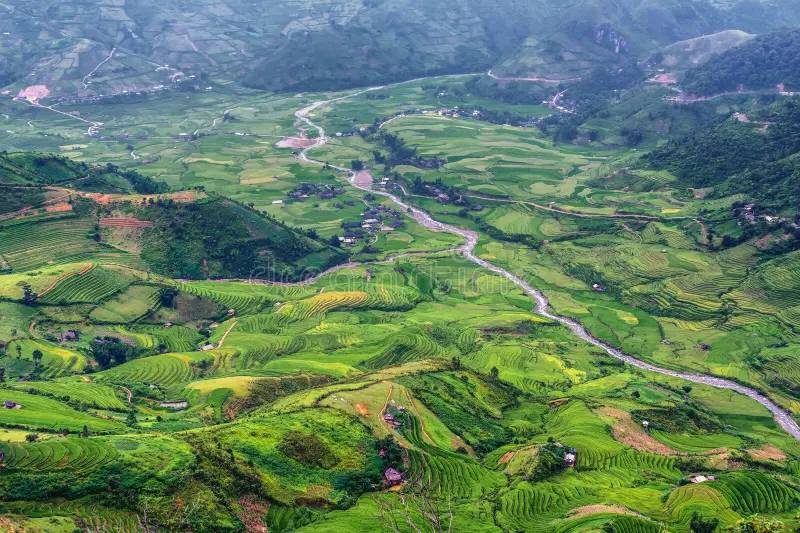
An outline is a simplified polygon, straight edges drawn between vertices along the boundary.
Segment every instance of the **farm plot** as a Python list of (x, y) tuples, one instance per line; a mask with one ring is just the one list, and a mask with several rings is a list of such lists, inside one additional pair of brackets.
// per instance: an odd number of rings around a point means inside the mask
[(120, 430), (125, 427), (121, 422), (100, 418), (74, 409), (58, 401), (43, 396), (29, 394), (21, 391), (9, 389), (0, 389), (0, 398), (4, 401), (11, 401), (22, 406), (17, 409), (0, 409), (0, 425), (7, 425), (20, 426), (34, 430), (50, 431), (54, 432), (63, 429), (78, 433), (85, 425), (94, 433), (106, 433)]
[(71, 378), (60, 381), (9, 383), (7, 387), (30, 393), (53, 396), (64, 401), (77, 402), (100, 409), (121, 410), (128, 408), (127, 404), (122, 400), (116, 389), (110, 386), (88, 382), (81, 379)]
[(47, 304), (62, 305), (84, 303), (98, 303), (112, 296), (125, 288), (130, 284), (131, 280), (114, 270), (94, 265), (84, 272), (68, 277), (40, 296), (40, 301)]
[(129, 287), (124, 291), (91, 312), (90, 317), (94, 322), (124, 324), (137, 320), (158, 306), (159, 302), (159, 291), (157, 287), (140, 285), (135, 285)]
[(61, 220), (38, 222), (33, 221), (16, 224), (5, 224), (0, 226), (0, 254), (15, 272), (31, 270), (48, 264), (80, 261), (101, 250), (100, 246), (89, 237), (94, 228), (94, 219), (69, 217)]

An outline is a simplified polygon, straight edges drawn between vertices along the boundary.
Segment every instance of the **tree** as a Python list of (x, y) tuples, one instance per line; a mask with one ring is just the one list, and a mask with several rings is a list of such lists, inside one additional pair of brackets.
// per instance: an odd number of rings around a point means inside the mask
[(43, 353), (39, 350), (37, 349), (32, 352), (32, 354), (33, 360), (36, 368), (37, 366), (37, 369), (40, 365), (43, 357)]
[(17, 356), (18, 359), (21, 358), (22, 350), (21, 346), (18, 342), (15, 346), (15, 349)]
[(129, 411), (126, 419), (126, 423), (129, 427), (133, 427), (137, 425), (137, 420), (136, 415), (134, 410), (130, 410), (132, 411)]
[(125, 362), (129, 359), (135, 356), (135, 349), (131, 346), (114, 337), (96, 337), (91, 344), (91, 348), (93, 357), (102, 368), (108, 368), (113, 364), (117, 365)]
[(177, 288), (171, 287), (164, 287), (160, 289), (159, 293), (161, 305), (165, 307), (172, 308), (174, 305), (175, 298), (180, 294)]
[(490, 371), (490, 375), (491, 379), (496, 380), (500, 379), (499, 378), (499, 371), (497, 367), (492, 367)]
[(358, 172), (364, 170), (364, 164), (361, 160), (357, 159), (355, 159), (351, 161), (351, 168), (353, 171)]
[(0, 383), (6, 382), (5, 381), (5, 368), (0, 368)]
[(29, 433), (31, 434), (26, 434), (25, 438), (27, 442), (33, 442), (37, 441), (39, 437), (37, 433)]
[(684, 393), (688, 394), (693, 390), (692, 386), (688, 385), (684, 385), (683, 384), (682, 389), (684, 392)]
[(85, 438), (90, 436), (90, 431), (87, 425), (84, 425), (80, 435)]
[(22, 289), (23, 293), (23, 297), (22, 301), (26, 304), (31, 304), (35, 302), (38, 298), (37, 294), (33, 292), (31, 285), (25, 282), (21, 282), (18, 284)]
[(337, 247), (337, 248), (341, 246), (341, 241), (340, 243), (339, 238), (337, 235), (333, 235), (328, 239), (328, 243), (330, 246)]
[(712, 533), (718, 529), (720, 519), (714, 518), (705, 519), (698, 513), (694, 511), (689, 525), (690, 529), (693, 533)]

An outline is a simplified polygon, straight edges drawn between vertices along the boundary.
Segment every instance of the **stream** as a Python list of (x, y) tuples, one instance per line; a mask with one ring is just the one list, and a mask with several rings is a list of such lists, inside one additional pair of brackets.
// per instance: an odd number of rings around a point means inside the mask
[[(355, 173), (348, 169), (328, 164), (330, 168), (346, 173), (352, 186), (370, 193), (388, 198), (419, 224), (433, 231), (450, 233), (464, 238), (465, 243), (457, 250), (468, 260), (511, 281), (534, 300), (536, 314), (564, 325), (577, 337), (601, 349), (611, 356), (639, 369), (720, 389), (730, 390), (748, 397), (759, 403), (771, 412), (777, 423), (796, 440), (800, 441), (800, 425), (789, 413), (757, 390), (727, 379), (706, 375), (683, 372), (660, 367), (633, 357), (591, 335), (581, 323), (573, 319), (555, 314), (551, 309), (547, 297), (520, 277), (505, 269), (477, 256), (474, 251), (479, 239), (479, 233), (438, 221), (426, 212), (416, 207), (409, 205), (393, 194), (357, 185), (355, 181)], [(317, 131), (319, 135), (315, 144), (301, 151), (298, 156), (302, 161), (319, 165), (326, 163), (308, 157), (308, 152), (327, 143), (329, 140), (323, 127), (313, 122), (309, 117), (312, 112), (324, 106), (369, 92), (382, 89), (387, 86), (379, 86), (366, 89), (337, 98), (316, 102), (294, 113), (297, 119)]]

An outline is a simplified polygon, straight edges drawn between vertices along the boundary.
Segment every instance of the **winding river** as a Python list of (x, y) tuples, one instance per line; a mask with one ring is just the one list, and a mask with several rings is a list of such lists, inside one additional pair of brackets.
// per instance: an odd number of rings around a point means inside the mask
[[(711, 376), (677, 371), (653, 365), (629, 355), (591, 335), (581, 323), (573, 319), (555, 314), (551, 309), (547, 297), (520, 277), (505, 269), (477, 256), (474, 251), (479, 238), (478, 233), (438, 221), (426, 212), (405, 202), (396, 196), (389, 193), (358, 185), (355, 180), (355, 174), (349, 169), (328, 164), (330, 168), (347, 173), (351, 185), (362, 190), (388, 198), (421, 225), (433, 231), (450, 233), (464, 238), (465, 242), (458, 250), (468, 260), (511, 281), (535, 300), (535, 311), (538, 315), (560, 323), (568, 328), (579, 338), (603, 350), (613, 357), (639, 369), (721, 389), (730, 390), (751, 398), (769, 410), (778, 424), (793, 437), (800, 442), (800, 425), (790, 414), (764, 395), (756, 390), (733, 381)], [(326, 163), (308, 157), (308, 153), (312, 150), (326, 144), (329, 140), (323, 127), (313, 122), (309, 117), (312, 112), (324, 106), (369, 92), (382, 89), (386, 86), (379, 86), (366, 89), (329, 100), (318, 101), (294, 113), (297, 119), (319, 133), (316, 143), (300, 152), (299, 157), (304, 162), (322, 165)]]

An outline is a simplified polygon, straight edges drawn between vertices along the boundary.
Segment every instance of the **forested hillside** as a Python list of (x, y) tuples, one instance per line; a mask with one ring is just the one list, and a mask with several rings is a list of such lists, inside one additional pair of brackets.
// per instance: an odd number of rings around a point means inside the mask
[(788, 91), (800, 89), (800, 30), (788, 30), (759, 36), (754, 39), (727, 51), (707, 62), (688, 71), (682, 85), (687, 92), (698, 95), (710, 95), (728, 92), (774, 89), (782, 83)]
[(740, 193), (758, 201), (761, 205), (778, 209), (786, 208), (797, 209), (800, 194), (800, 101), (794, 99), (776, 105), (762, 116), (744, 121), (744, 117), (734, 118), (697, 131), (686, 137), (672, 141), (665, 146), (656, 150), (644, 158), (645, 164), (654, 168), (667, 169), (676, 174), (685, 186), (694, 188), (713, 187), (716, 194), (721, 196)]
[(266, 4), (229, 0), (193, 5), (190, 11), (180, 1), (123, 0), (107, 6), (83, 0), (46, 1), (35, 4), (14, 0), (0, 5), (0, 87), (12, 84), (15, 92), (27, 86), (46, 85), (50, 95), (85, 99), (143, 91), (153, 92), (184, 83), (202, 91), (216, 75), (243, 81), (251, 86), (273, 90), (328, 89), (387, 82), (438, 73), (486, 71), (491, 65), (501, 75), (544, 76), (560, 80), (583, 75), (599, 65), (614, 65), (622, 58), (645, 58), (657, 49), (677, 41), (732, 28), (760, 33), (800, 22), (800, 8), (792, 0), (715, 2), (703, 0), (686, 5), (676, 0), (584, 0), (568, 5), (547, 0), (497, 0), (491, 3), (475, 0), (430, 1), (426, 0), (280, 0)]

